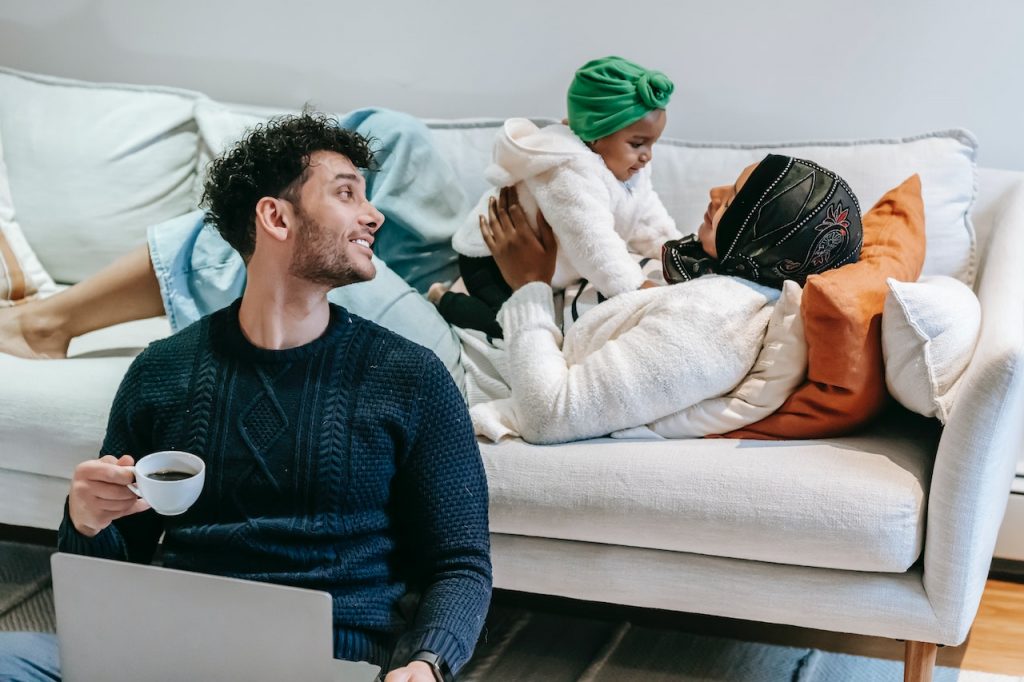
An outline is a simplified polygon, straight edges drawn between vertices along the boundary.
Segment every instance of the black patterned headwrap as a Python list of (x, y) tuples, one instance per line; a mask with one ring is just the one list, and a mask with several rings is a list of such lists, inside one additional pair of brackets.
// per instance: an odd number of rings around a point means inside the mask
[(858, 261), (863, 239), (860, 208), (856, 197), (842, 177), (809, 161), (770, 153), (758, 164), (722, 216), (715, 237), (718, 259), (707, 256), (694, 236), (666, 243), (661, 254), (665, 278), (669, 283), (684, 281), (712, 272), (733, 275), (778, 288), (789, 278), (803, 285), (807, 276)]

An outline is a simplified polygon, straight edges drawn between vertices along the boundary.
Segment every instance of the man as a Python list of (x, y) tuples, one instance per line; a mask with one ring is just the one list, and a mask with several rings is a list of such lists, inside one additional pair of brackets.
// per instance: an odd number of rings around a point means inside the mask
[[(387, 682), (432, 681), (438, 669), (457, 671), (470, 656), (483, 623), (491, 591), (486, 479), (464, 401), (443, 364), (430, 351), (327, 302), (329, 289), (374, 278), (371, 247), (384, 218), (367, 199), (360, 168), (373, 169), (375, 160), (366, 140), (320, 115), (302, 114), (262, 126), (212, 164), (204, 195), (209, 220), (246, 261), (247, 283), (241, 299), (145, 350), (130, 367), (115, 398), (100, 459), (81, 463), (75, 470), (58, 541), (61, 551), (142, 562), (150, 562), (162, 533), (164, 566), (326, 590), (334, 599), (335, 657), (369, 661), (388, 669)], [(160, 517), (126, 487), (134, 479), (129, 466), (146, 453), (168, 449), (191, 451), (205, 460), (206, 488), (195, 505), (180, 517)], [(421, 592), (414, 619), (408, 627), (397, 614), (404, 595)]]

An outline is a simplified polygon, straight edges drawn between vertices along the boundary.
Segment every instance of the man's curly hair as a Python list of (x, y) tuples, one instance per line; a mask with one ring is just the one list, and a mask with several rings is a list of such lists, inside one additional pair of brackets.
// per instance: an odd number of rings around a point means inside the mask
[(356, 168), (375, 170), (377, 166), (371, 145), (373, 140), (341, 127), (336, 119), (319, 113), (305, 111), (301, 114), (276, 118), (264, 124), (258, 124), (242, 141), (210, 163), (202, 201), (207, 210), (206, 220), (217, 228), (223, 238), (248, 261), (255, 248), (255, 206), (262, 197), (283, 198), (295, 202), (298, 190), (308, 175), (310, 157), (317, 151), (337, 152), (348, 158)]

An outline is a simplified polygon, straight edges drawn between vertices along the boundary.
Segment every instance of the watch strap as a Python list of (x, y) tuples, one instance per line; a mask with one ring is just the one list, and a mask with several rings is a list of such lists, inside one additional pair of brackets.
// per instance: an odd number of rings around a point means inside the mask
[(454, 682), (454, 677), (448, 664), (443, 657), (433, 652), (426, 650), (421, 650), (412, 655), (408, 662), (419, 661), (427, 663), (431, 668), (437, 682)]

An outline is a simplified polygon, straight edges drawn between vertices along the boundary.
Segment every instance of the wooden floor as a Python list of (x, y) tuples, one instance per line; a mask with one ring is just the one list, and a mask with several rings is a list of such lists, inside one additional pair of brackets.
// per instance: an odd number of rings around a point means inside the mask
[[(937, 665), (1009, 675), (1024, 675), (1024, 584), (991, 579), (987, 583), (975, 622), (966, 642), (958, 647), (943, 647), (938, 650)], [(798, 628), (782, 628), (759, 623), (751, 625), (749, 632), (733, 634), (736, 638), (798, 646), (805, 646), (851, 654), (902, 660), (904, 655), (904, 643), (887, 639), (837, 634)]]
[[(961, 668), (1008, 674), (1024, 675), (1024, 584), (992, 580), (988, 580), (978, 615), (968, 641), (953, 651), (962, 651)], [(940, 663), (945, 652), (939, 651)]]

